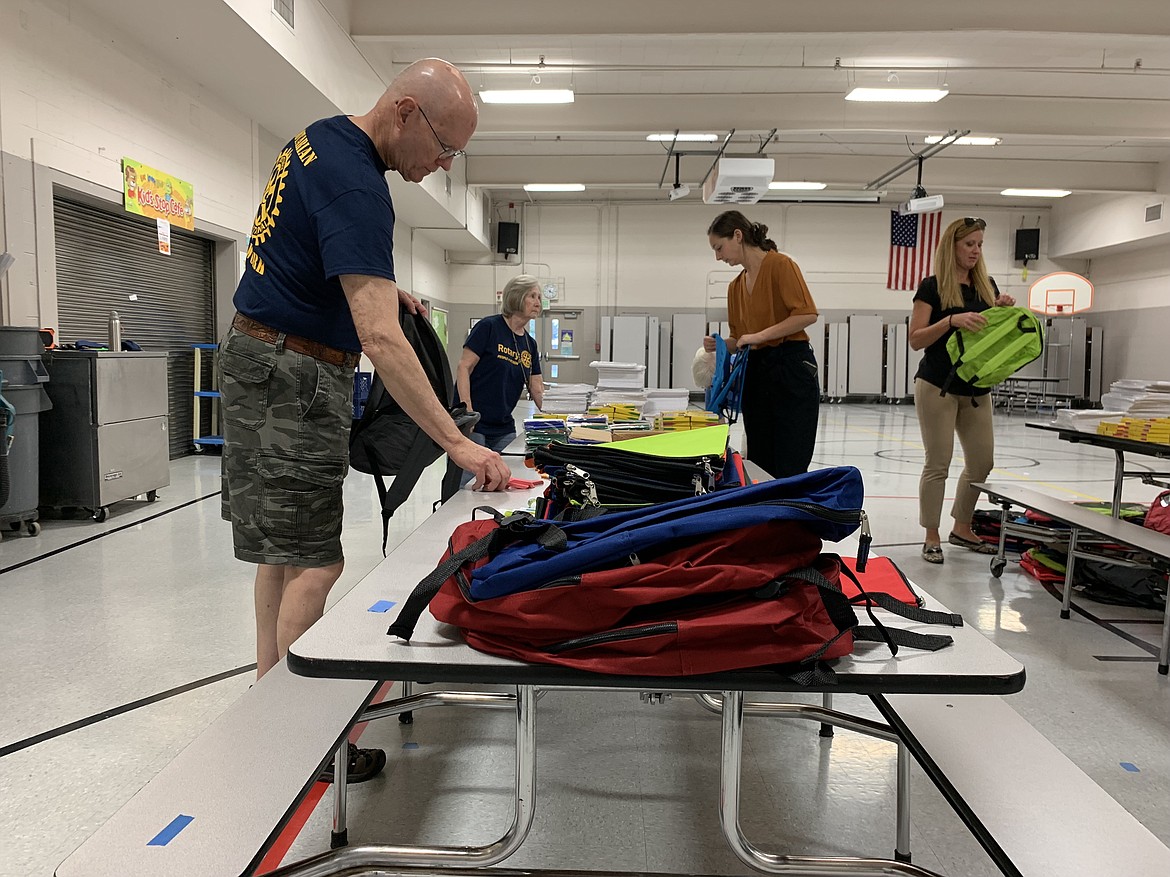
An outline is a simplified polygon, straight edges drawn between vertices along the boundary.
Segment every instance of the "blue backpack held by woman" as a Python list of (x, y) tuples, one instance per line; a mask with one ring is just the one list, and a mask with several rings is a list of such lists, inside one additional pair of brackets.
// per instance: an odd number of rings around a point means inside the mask
[(732, 353), (723, 338), (717, 333), (714, 337), (716, 344), (715, 368), (711, 384), (706, 394), (705, 409), (723, 416), (730, 423), (735, 423), (741, 410), (741, 403), (749, 350), (748, 345)]

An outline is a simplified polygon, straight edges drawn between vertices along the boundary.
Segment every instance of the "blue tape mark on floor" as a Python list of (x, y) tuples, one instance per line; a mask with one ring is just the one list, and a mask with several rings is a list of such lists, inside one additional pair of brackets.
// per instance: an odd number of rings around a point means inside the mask
[(379, 600), (369, 608), (368, 612), (384, 613), (397, 604), (393, 601), (383, 600)]
[(1120, 766), (1127, 771), (1132, 772), (1140, 772), (1140, 769), (1135, 765), (1131, 763), (1127, 762), (1121, 762)]
[(402, 747), (404, 750), (408, 750), (417, 749), (420, 745), (416, 742), (405, 742)]
[(194, 817), (180, 814), (152, 839), (146, 844), (152, 846), (165, 846), (193, 821)]

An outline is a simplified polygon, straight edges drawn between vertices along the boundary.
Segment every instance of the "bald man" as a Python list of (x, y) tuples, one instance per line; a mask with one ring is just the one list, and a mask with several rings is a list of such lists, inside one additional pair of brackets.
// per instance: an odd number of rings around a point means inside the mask
[[(469, 84), (457, 68), (439, 59), (425, 59), (406, 67), (366, 115), (333, 117), (311, 124), (280, 152), (255, 217), (247, 253), (247, 266), (233, 299), (237, 313), (219, 351), (224, 428), (223, 517), (232, 523), (235, 557), (254, 564), (258, 678), (282, 658), (290, 645), (322, 615), (329, 591), (342, 572), (342, 484), (347, 471), (353, 373), (361, 352), (369, 356), (396, 401), (459, 467), (474, 472), (478, 488), (504, 490), (511, 474), (499, 455), (463, 436), (435, 395), (397, 320), (400, 305), (417, 314), (419, 303), (396, 285), (392, 248), (395, 215), (385, 175), (388, 169), (415, 183), (441, 168), (447, 172), (476, 129), (477, 111)], [(349, 782), (361, 782), (375, 776), (385, 764), (384, 752), (350, 746)]]

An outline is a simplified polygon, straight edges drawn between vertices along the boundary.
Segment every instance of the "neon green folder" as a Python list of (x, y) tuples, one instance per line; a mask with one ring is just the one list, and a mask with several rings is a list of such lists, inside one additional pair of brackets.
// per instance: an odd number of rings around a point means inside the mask
[(610, 447), (661, 457), (686, 457), (706, 455), (723, 455), (727, 447), (729, 427), (726, 423), (702, 428), (666, 433), (659, 435), (641, 437), (613, 443)]

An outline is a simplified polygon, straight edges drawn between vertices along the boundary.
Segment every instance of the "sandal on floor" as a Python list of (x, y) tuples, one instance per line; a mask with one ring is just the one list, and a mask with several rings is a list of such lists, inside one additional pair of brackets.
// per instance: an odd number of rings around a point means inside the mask
[[(380, 749), (361, 749), (352, 743), (348, 743), (347, 783), (352, 784), (361, 783), (372, 779), (382, 771), (386, 763), (386, 756), (384, 751)], [(334, 782), (334, 762), (331, 761), (318, 777), (318, 781), (329, 783)]]
[(945, 559), (940, 545), (923, 544), (921, 555), (924, 560), (930, 563), (937, 564), (943, 564)]
[(995, 546), (980, 540), (969, 540), (951, 531), (948, 537), (948, 541), (950, 544), (962, 547), (979, 554), (996, 554), (998, 550)]

